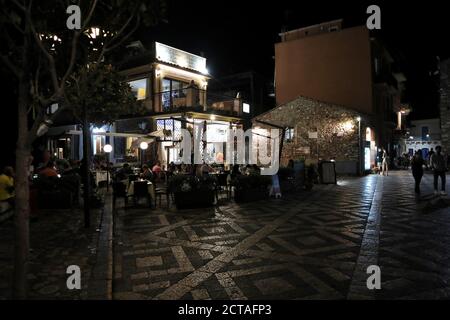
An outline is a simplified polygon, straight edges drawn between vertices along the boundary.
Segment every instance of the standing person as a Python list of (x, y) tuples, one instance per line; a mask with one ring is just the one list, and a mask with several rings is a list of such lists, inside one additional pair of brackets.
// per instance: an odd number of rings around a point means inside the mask
[(446, 161), (444, 157), (441, 153), (441, 146), (437, 146), (436, 148), (436, 152), (431, 155), (430, 160), (430, 165), (433, 171), (434, 177), (434, 194), (437, 195), (439, 194), (438, 189), (438, 179), (440, 176), (441, 180), (441, 190), (440, 194), (442, 195), (446, 195), (445, 189), (446, 179), (446, 174), (447, 168)]
[(422, 152), (420, 149), (415, 152), (415, 154), (412, 159), (411, 163), (412, 171), (413, 176), (415, 180), (415, 192), (416, 194), (420, 194), (420, 186), (421, 180), (423, 176), (423, 167), (426, 163), (422, 156)]
[(385, 149), (383, 147), (382, 160), (382, 171), (381, 173), (384, 177), (384, 175), (388, 176), (388, 168), (389, 158), (387, 153)]

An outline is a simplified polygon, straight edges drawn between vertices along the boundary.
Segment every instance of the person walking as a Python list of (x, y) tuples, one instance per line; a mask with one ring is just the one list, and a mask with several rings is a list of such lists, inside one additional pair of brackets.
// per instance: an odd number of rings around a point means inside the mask
[(415, 180), (415, 192), (418, 196), (420, 193), (420, 186), (421, 180), (423, 176), (424, 170), (423, 172), (423, 167), (426, 163), (422, 156), (422, 152), (420, 149), (415, 152), (415, 154), (412, 159), (411, 163), (412, 173)]
[(446, 176), (447, 166), (445, 158), (441, 153), (442, 149), (440, 145), (435, 148), (436, 151), (434, 152), (430, 158), (430, 165), (434, 175), (434, 194), (437, 195), (439, 194), (438, 189), (438, 179), (440, 176), (441, 180), (441, 190), (440, 194), (442, 195), (446, 195), (445, 189), (446, 181)]
[(387, 153), (385, 149), (383, 147), (382, 160), (382, 171), (381, 173), (384, 177), (384, 175), (388, 176), (388, 166), (389, 158)]

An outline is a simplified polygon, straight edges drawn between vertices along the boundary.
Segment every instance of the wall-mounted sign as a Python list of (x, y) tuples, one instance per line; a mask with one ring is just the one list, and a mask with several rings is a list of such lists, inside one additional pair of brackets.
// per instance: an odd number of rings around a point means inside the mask
[(298, 150), (297, 151), (301, 154), (310, 154), (310, 147), (300, 147), (296, 149)]
[(308, 137), (311, 139), (318, 139), (318, 133), (316, 132), (308, 132)]
[(208, 73), (206, 67), (206, 58), (186, 52), (187, 51), (180, 50), (158, 42), (155, 42), (155, 47), (156, 57), (159, 61), (177, 65), (181, 67), (190, 69), (206, 74)]

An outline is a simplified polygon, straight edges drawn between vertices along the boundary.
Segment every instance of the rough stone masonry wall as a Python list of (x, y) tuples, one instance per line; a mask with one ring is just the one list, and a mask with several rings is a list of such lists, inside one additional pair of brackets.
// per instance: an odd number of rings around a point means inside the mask
[(440, 100), (440, 109), (441, 131), (441, 140), (442, 144), (443, 152), (450, 155), (450, 83), (449, 79), (450, 71), (450, 60), (446, 60), (441, 63), (441, 83), (440, 85), (441, 89)]
[[(335, 159), (337, 161), (358, 161), (358, 123), (356, 119), (359, 115), (357, 112), (338, 106), (336, 106), (306, 98), (301, 97), (291, 102), (285, 104), (255, 118), (253, 123), (253, 127), (260, 127), (266, 129), (272, 128), (254, 121), (259, 120), (278, 125), (294, 128), (294, 138), (292, 142), (284, 142), (282, 152), (281, 165), (286, 165), (290, 159), (299, 159), (303, 158), (310, 162), (316, 162), (318, 158), (325, 160)], [(314, 132), (318, 131), (318, 139), (313, 139), (309, 138), (309, 132)], [(352, 128), (348, 128), (351, 123)]]

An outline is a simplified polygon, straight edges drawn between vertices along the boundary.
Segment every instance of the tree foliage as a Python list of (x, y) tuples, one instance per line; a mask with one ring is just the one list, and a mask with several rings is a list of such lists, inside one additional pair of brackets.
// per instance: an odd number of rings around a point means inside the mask
[(101, 63), (79, 69), (71, 78), (66, 89), (66, 102), (76, 119), (83, 119), (83, 106), (85, 106), (88, 122), (99, 126), (105, 124), (110, 124), (122, 116), (127, 115), (134, 115), (143, 113), (145, 109), (139, 101), (134, 96), (129, 85), (126, 81), (125, 77), (120, 74), (110, 65)]

